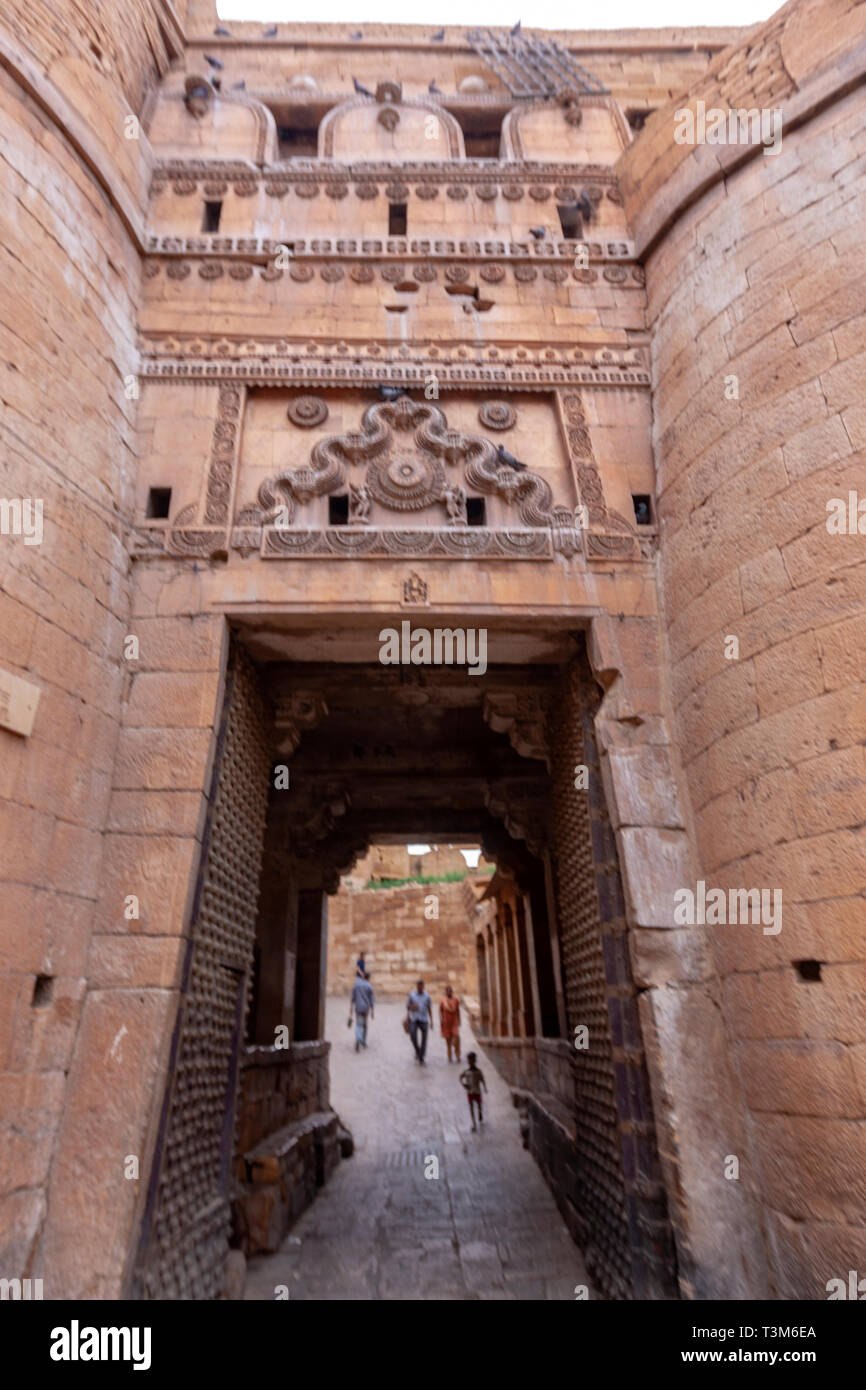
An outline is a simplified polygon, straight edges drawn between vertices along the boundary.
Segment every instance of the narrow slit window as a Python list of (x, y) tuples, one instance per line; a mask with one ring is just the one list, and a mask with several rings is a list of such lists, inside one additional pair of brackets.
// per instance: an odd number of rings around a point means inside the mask
[(480, 497), (468, 497), (466, 504), (467, 525), (472, 526), (484, 526), (486, 523), (486, 510), (485, 499)]
[(389, 217), (388, 232), (389, 236), (405, 236), (407, 232), (407, 205), (403, 203), (390, 203), (389, 208)]
[(347, 525), (349, 520), (349, 499), (347, 494), (330, 496), (328, 505), (329, 519), (329, 525), (334, 526)]
[(204, 213), (202, 229), (203, 233), (215, 233), (219, 231), (222, 208), (222, 201), (205, 201), (204, 206)]
[(650, 496), (645, 494), (636, 494), (632, 496), (635, 519), (637, 525), (651, 525), (653, 520)]
[(159, 520), (165, 520), (169, 518), (172, 492), (171, 488), (154, 487), (149, 490), (146, 511), (146, 519)]

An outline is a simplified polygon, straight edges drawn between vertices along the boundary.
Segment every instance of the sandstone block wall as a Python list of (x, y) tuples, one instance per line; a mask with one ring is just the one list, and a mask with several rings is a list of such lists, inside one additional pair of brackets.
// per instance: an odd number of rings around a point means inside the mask
[[(827, 1281), (862, 1263), (866, 1233), (864, 1041), (866, 833), (863, 828), (866, 716), (863, 606), (866, 586), (862, 536), (828, 534), (827, 502), (863, 488), (866, 279), (858, 262), (864, 212), (864, 40), (857, 5), (787, 5), (749, 44), (717, 63), (696, 91), (709, 106), (782, 104), (786, 118), (781, 153), (770, 157), (738, 147), (672, 146), (673, 105), (653, 118), (619, 168), (638, 251), (648, 247), (647, 284), (653, 347), (654, 428), (661, 535), (661, 596), (677, 742), (703, 875), (714, 887), (782, 889), (784, 920), (777, 936), (745, 924), (710, 929), (725, 1028), (746, 1105), (748, 1144), (740, 1153), (742, 1180), (759, 1193), (776, 1296), (823, 1298)], [(725, 655), (730, 636), (740, 644), (735, 660)], [(725, 389), (735, 376), (738, 398)]]
[[(57, 1146), (58, 1131), (75, 1089), (70, 1086), (88, 998), (97, 1012), (105, 1002), (104, 958), (92, 956), (95, 906), (104, 869), (104, 839), (127, 672), (121, 647), (129, 622), (129, 532), (137, 454), (134, 398), (123, 379), (136, 370), (135, 339), (140, 270), (139, 245), (149, 166), (148, 142), (124, 139), (123, 118), (140, 110), (144, 87), (165, 69), (169, 58), (156, 21), (161, 6), (136, 0), (85, 15), (80, 6), (58, 2), (6, 6), (0, 25), (0, 105), (6, 137), (0, 153), (3, 400), (3, 496), (43, 502), (43, 543), (31, 546), (12, 534), (0, 536), (0, 667), (37, 685), (40, 696), (33, 733), (26, 739), (0, 729), (0, 1116), (0, 1263), (5, 1274), (45, 1274), (46, 1298), (59, 1292), (44, 1263), (32, 1264), (34, 1247), (46, 1218), (46, 1186), (66, 1157)], [(103, 1019), (102, 1056), (131, 1014), (148, 1013), (144, 1000), (129, 1003), (116, 1022)], [(90, 1116), (86, 1145), (94, 1141)]]
[[(449, 982), (459, 997), (477, 996), (473, 907), (468, 894), (475, 894), (468, 881), (410, 885), (389, 889), (354, 890), (342, 884), (338, 893), (329, 899), (327, 986), (329, 993), (349, 996), (355, 976), (355, 961), (363, 950), (375, 993), (384, 997), (404, 997), (422, 977), (435, 1003)], [(425, 917), (425, 910), (431, 898), (437, 899), (438, 919)]]

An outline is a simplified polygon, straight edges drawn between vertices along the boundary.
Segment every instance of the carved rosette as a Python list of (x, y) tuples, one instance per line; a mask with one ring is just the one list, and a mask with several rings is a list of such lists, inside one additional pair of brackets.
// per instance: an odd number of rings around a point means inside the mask
[(507, 431), (515, 425), (517, 416), (513, 407), (504, 401), (486, 401), (481, 406), (478, 413), (479, 421), (485, 428), (497, 431)]
[(288, 418), (297, 426), (301, 428), (313, 428), (324, 423), (328, 416), (328, 407), (325, 401), (319, 397), (311, 396), (300, 396), (293, 399), (287, 407)]

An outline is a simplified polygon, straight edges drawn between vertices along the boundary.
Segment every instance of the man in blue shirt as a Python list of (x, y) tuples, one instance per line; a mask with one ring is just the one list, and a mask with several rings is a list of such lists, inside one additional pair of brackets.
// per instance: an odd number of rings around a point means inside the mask
[(424, 1066), (428, 1032), (433, 1025), (432, 1001), (429, 994), (425, 992), (423, 979), (416, 983), (416, 989), (409, 994), (407, 1001), (410, 1037), (414, 1048), (417, 1062)]
[(350, 1007), (348, 1023), (351, 1027), (353, 1007), (355, 1014), (355, 1051), (358, 1052), (362, 1045), (366, 1050), (367, 1042), (367, 1029), (368, 1015), (371, 1019), (374, 1014), (374, 993), (368, 977), (364, 978), (358, 974), (355, 981), (350, 999)]

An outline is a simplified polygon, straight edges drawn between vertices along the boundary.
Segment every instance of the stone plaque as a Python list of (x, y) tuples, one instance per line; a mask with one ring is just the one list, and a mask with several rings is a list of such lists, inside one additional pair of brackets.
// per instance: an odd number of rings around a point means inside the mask
[(39, 687), (6, 671), (0, 670), (0, 727), (26, 737), (31, 734), (40, 693)]

